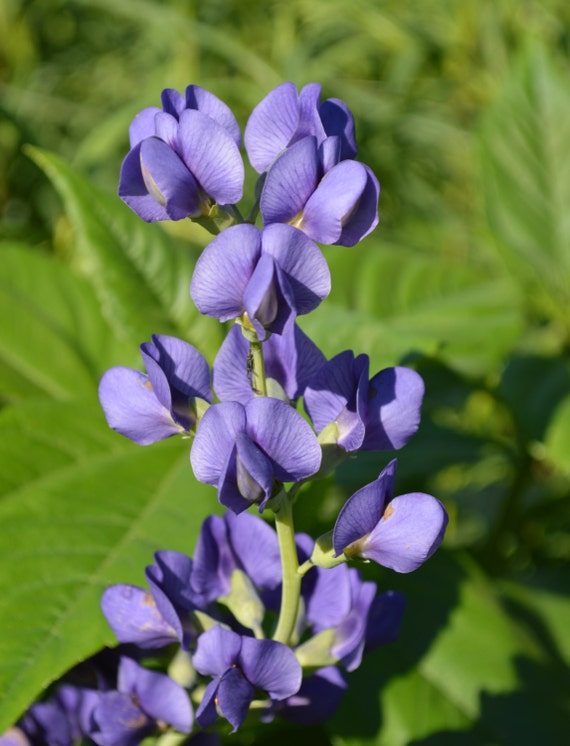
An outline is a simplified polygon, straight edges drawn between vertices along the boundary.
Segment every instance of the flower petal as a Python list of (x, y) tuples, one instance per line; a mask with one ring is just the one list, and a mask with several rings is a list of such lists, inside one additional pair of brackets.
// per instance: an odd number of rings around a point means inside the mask
[(301, 685), (302, 675), (301, 667), (292, 650), (281, 643), (271, 640), (260, 640), (249, 637), (243, 637), (239, 660), (240, 666), (246, 677), (253, 685), (266, 691), (272, 699), (281, 700), (296, 693)]
[(354, 120), (352, 113), (343, 101), (335, 98), (330, 98), (321, 103), (318, 110), (327, 136), (338, 136), (341, 144), (340, 160), (353, 159), (357, 153)]
[(222, 205), (238, 203), (243, 196), (244, 166), (238, 147), (227, 130), (206, 114), (199, 111), (186, 109), (180, 116), (179, 125), (179, 144), (183, 160), (206, 194)]
[(233, 727), (232, 733), (236, 731), (244, 721), (247, 714), (254, 695), (254, 688), (238, 668), (229, 668), (223, 675), (218, 685), (217, 694), (217, 706), (223, 715)]
[(364, 166), (367, 176), (366, 184), (363, 190), (357, 205), (349, 217), (343, 224), (342, 233), (336, 244), (347, 247), (353, 246), (361, 240), (373, 230), (377, 225), (379, 221), (378, 210), (378, 204), (380, 193), (380, 185), (376, 177), (369, 167)]
[(240, 128), (234, 115), (230, 108), (216, 96), (202, 87), (195, 85), (188, 85), (185, 92), (186, 108), (191, 109), (196, 109), (211, 117), (228, 132), (239, 148), (241, 137)]
[(244, 312), (243, 297), (248, 283), (253, 273), (261, 251), (261, 233), (254, 225), (240, 224), (227, 229), (211, 241), (197, 261), (191, 284), (191, 295), (200, 312), (224, 321), (238, 317)]
[(162, 113), (161, 109), (157, 107), (147, 107), (137, 114), (134, 119), (129, 128), (129, 136), (131, 149), (144, 139), (155, 135), (155, 116)]
[(245, 430), (246, 424), (246, 417), (244, 407), (236, 402), (223, 402), (211, 406), (205, 413), (201, 420), (194, 439), (190, 456), (191, 464), (197, 479), (207, 484), (217, 485), (228, 457), (235, 444), (237, 434)]
[(295, 133), (300, 119), (300, 115), (297, 88), (292, 82), (285, 82), (274, 89), (253, 109), (246, 126), (244, 136), (245, 147), (250, 161), (254, 169), (260, 173), (266, 170), (287, 145)]
[(141, 445), (147, 445), (182, 432), (182, 428), (174, 422), (169, 411), (160, 404), (153, 391), (148, 376), (133, 369), (122, 367), (116, 367), (106, 371), (99, 384), (99, 398), (110, 428)]
[(189, 698), (185, 690), (168, 676), (138, 666), (135, 693), (143, 711), (157, 721), (165, 722), (181, 733), (188, 733), (192, 730), (193, 714)]
[(281, 570), (279, 546), (275, 530), (265, 521), (250, 513), (243, 513), (238, 516), (228, 511), (224, 517), (232, 547), (244, 570), (259, 589), (276, 588), (281, 582)]
[(397, 591), (388, 591), (374, 598), (368, 617), (366, 632), (366, 638), (365, 653), (378, 647), (394, 642), (398, 637), (401, 622), (405, 608), (405, 598), (403, 594)]
[(134, 643), (143, 648), (151, 648), (160, 647), (170, 644), (177, 639), (177, 632), (164, 618), (158, 609), (155, 600), (149, 592), (135, 586), (118, 584), (111, 586), (104, 591), (101, 601), (102, 611), (119, 642), (124, 643)]
[(123, 201), (140, 217), (147, 222), (152, 222), (169, 219), (169, 215), (164, 206), (158, 203), (148, 192), (147, 186), (143, 178), (141, 167), (140, 156), (141, 143), (139, 142), (127, 155), (123, 161), (121, 168), (118, 194)]
[(445, 507), (433, 496), (422, 493), (411, 493), (394, 498), (388, 505), (383, 517), (364, 542), (360, 556), (402, 573), (410, 572), (416, 569), (433, 554), (442, 542), (448, 519)]
[(205, 676), (220, 676), (229, 668), (237, 663), (242, 644), (242, 638), (236, 633), (219, 625), (215, 625), (201, 634), (198, 639), (196, 649), (192, 659), (193, 665), (198, 672)]

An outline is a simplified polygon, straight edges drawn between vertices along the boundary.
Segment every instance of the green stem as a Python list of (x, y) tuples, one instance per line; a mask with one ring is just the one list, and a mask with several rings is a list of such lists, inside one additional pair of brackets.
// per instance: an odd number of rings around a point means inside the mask
[(264, 359), (263, 355), (262, 342), (257, 341), (250, 341), (249, 361), (251, 364), (251, 384), (254, 394), (258, 396), (267, 396), (267, 385), (266, 381)]
[(292, 503), (287, 495), (283, 494), (279, 508), (275, 515), (275, 520), (280, 550), (283, 577), (281, 607), (277, 627), (273, 636), (276, 641), (288, 644), (295, 627), (299, 606), (301, 582), (302, 578), (298, 573), (299, 562), (295, 542)]

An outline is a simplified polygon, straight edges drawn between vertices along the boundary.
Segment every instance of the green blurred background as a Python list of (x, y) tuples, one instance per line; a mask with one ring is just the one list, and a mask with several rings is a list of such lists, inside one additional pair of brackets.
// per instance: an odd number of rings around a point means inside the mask
[[(444, 500), (451, 518), (443, 551), (410, 579), (376, 569), (369, 574), (380, 586), (405, 589), (410, 602), (400, 642), (370, 658), (356, 674), (339, 715), (323, 729), (247, 731), (231, 737), (241, 743), (296, 738), (312, 743), (447, 746), (567, 743), (570, 694), (570, 311), (570, 5), (562, 0), (290, 0), (286, 2), (147, 0), (3, 0), (0, 10), (0, 313), (0, 452), (3, 456), (0, 556), (1, 612), (6, 627), (0, 647), (0, 722), (6, 727), (57, 675), (111, 639), (97, 611), (97, 597), (107, 582), (142, 582), (142, 568), (158, 545), (191, 551), (199, 522), (216, 501), (197, 484), (190, 528), (179, 527), (188, 501), (187, 445), (167, 443), (155, 450), (169, 480), (156, 478), (152, 459), (108, 432), (94, 398), (99, 375), (112, 364), (137, 365), (137, 345), (155, 331), (187, 337), (212, 360), (222, 335), (218, 323), (196, 318), (187, 293), (191, 267), (209, 235), (193, 225), (143, 226), (115, 196), (119, 169), (128, 147), (127, 126), (140, 108), (158, 104), (161, 88), (200, 84), (230, 104), (243, 128), (254, 104), (282, 81), (322, 83), (324, 97), (343, 98), (355, 114), (360, 159), (371, 166), (381, 181), (380, 227), (357, 248), (325, 247), (333, 276), (333, 294), (302, 326), (330, 356), (348, 347), (370, 354), (372, 371), (400, 362), (413, 365), (425, 376), (427, 391), (421, 431), (399, 455), (398, 492), (427, 490)], [(375, 477), (392, 454), (368, 454), (343, 467), (334, 479), (314, 484), (299, 503), (301, 531), (324, 531), (350, 493)], [(69, 555), (91, 542), (95, 550), (70, 572)], [(103, 516), (115, 508), (120, 516), (115, 535)], [(110, 487), (105, 481), (107, 457), (118, 471)], [(146, 495), (137, 503), (126, 494), (134, 483)], [(81, 607), (74, 606), (77, 590), (88, 585)], [(39, 600), (34, 582), (47, 588)], [(83, 489), (92, 500), (75, 500)]]

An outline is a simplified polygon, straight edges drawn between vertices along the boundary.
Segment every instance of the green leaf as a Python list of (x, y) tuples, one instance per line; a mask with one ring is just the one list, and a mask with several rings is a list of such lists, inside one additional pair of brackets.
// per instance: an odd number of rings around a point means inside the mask
[(544, 313), (557, 314), (567, 323), (567, 306), (570, 299), (570, 217), (568, 207), (570, 203), (570, 94), (566, 76), (557, 71), (544, 50), (529, 43), (504, 91), (486, 117), (482, 133), (482, 187), (490, 222), (498, 248), (510, 269), (532, 293), (526, 297)]
[(221, 326), (215, 321), (200, 315), (190, 299), (189, 290), (194, 261), (197, 255), (196, 245), (183, 250), (159, 226), (145, 223), (115, 196), (102, 192), (58, 157), (34, 147), (28, 147), (26, 151), (51, 179), (62, 199), (75, 234), (74, 260), (95, 288), (104, 315), (120, 336), (136, 344), (144, 341), (153, 333), (180, 335), (201, 349), (204, 355), (211, 356), (221, 340)]
[(10, 725), (44, 688), (74, 664), (115, 641), (99, 609), (100, 594), (109, 583), (125, 581), (144, 586), (144, 567), (152, 562), (153, 551), (164, 547), (192, 554), (202, 519), (217, 508), (215, 491), (194, 481), (188, 457), (188, 440), (173, 439), (148, 448), (138, 447), (107, 429), (97, 403), (92, 400), (70, 404), (36, 401), (5, 409), (0, 415), (0, 458), (3, 464), (0, 499), (0, 617), (4, 626), (0, 642), (0, 732)]
[(2, 259), (0, 266), (0, 314), (5, 323), (0, 325), (0, 389), (4, 398), (15, 399), (30, 396), (44, 395), (63, 400), (79, 395), (87, 395), (95, 391), (100, 377), (105, 368), (118, 362), (120, 358), (118, 343), (111, 327), (101, 317), (98, 300), (89, 284), (56, 259), (20, 245), (6, 243), (1, 245)]
[(546, 457), (565, 473), (570, 475), (570, 395), (563, 398), (555, 410), (546, 432), (544, 444)]
[(466, 557), (457, 559), (440, 550), (423, 568), (408, 576), (382, 575), (383, 585), (404, 590), (407, 606), (399, 641), (366, 657), (361, 666), (350, 678), (348, 690), (339, 712), (330, 727), (342, 745), (377, 744), (381, 746), (397, 746), (453, 744), (480, 746), (531, 746), (542, 738), (545, 743), (563, 742), (563, 700), (559, 678), (552, 677), (547, 653), (518, 620), (506, 613), (492, 585)]

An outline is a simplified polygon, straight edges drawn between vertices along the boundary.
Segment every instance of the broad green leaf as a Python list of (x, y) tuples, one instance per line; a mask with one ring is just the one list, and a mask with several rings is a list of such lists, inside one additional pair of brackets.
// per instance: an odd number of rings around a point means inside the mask
[(542, 312), (557, 314), (567, 321), (567, 307), (570, 297), (570, 210), (570, 92), (565, 75), (558, 72), (544, 50), (537, 45), (529, 44), (512, 73), (504, 91), (486, 117), (482, 133), (482, 186), (490, 222), (498, 248), (510, 269), (533, 294), (529, 294), (529, 301), (537, 303)]
[(493, 587), (468, 560), (458, 562), (441, 550), (420, 570), (408, 576), (382, 575), (383, 586), (400, 588), (406, 592), (407, 606), (399, 642), (370, 655), (350, 678), (348, 691), (330, 730), (338, 734), (338, 743), (352, 745), (402, 746), (447, 743), (483, 746), (532, 746), (542, 737), (545, 743), (562, 742), (564, 716), (558, 679), (548, 680), (550, 669), (547, 654), (517, 619), (506, 614)]
[(0, 391), (3, 398), (13, 399), (40, 394), (63, 400), (79, 395), (91, 394), (96, 388), (99, 378), (106, 368), (118, 362), (122, 353), (124, 362), (133, 358), (131, 352), (120, 353), (118, 341), (111, 328), (101, 316), (99, 302), (90, 285), (57, 259), (26, 247), (7, 243), (0, 246), (2, 261), (0, 265), (0, 316), (4, 320), (0, 327)]
[(26, 151), (51, 179), (62, 199), (75, 234), (74, 260), (96, 290), (103, 314), (119, 335), (135, 345), (147, 340), (151, 333), (175, 334), (198, 346), (206, 356), (212, 355), (221, 339), (220, 324), (200, 315), (190, 299), (189, 290), (193, 264), (197, 254), (197, 246), (189, 246), (183, 250), (160, 226), (143, 223), (117, 196), (112, 196), (96, 188), (84, 177), (55, 155), (30, 147)]
[(67, 404), (36, 400), (0, 412), (0, 458), (3, 464), (0, 503), (0, 615), (3, 633), (0, 639), (0, 732), (13, 723), (37, 695), (63, 672), (104, 645), (116, 644), (98, 606), (103, 589), (112, 582), (129, 582), (144, 586), (144, 570), (157, 548), (170, 548), (192, 554), (200, 524), (207, 513), (217, 510), (215, 490), (195, 482), (189, 462), (189, 441), (174, 439), (146, 448), (138, 447), (107, 429), (96, 401)]

